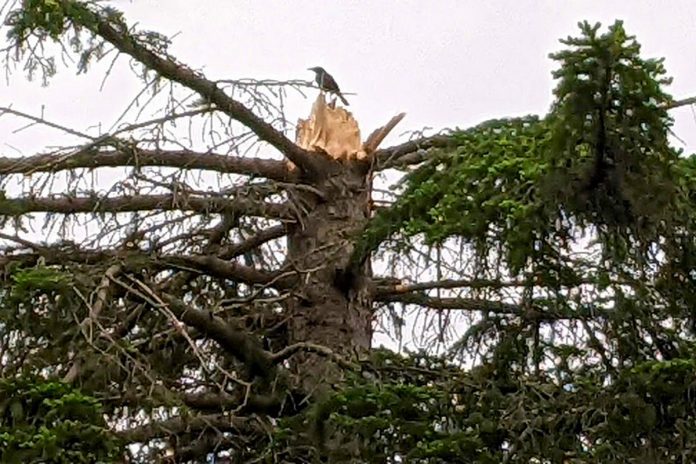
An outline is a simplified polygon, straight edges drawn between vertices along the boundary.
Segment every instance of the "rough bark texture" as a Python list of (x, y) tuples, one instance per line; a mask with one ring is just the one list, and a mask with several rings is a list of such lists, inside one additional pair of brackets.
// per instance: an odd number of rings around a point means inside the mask
[[(289, 343), (312, 342), (328, 347), (341, 356), (349, 357), (369, 350), (372, 336), (371, 317), (371, 303), (367, 286), (368, 267), (360, 270), (362, 275), (358, 275), (348, 281), (341, 279), (342, 271), (346, 269), (352, 253), (355, 236), (364, 226), (369, 214), (369, 196), (368, 179), (358, 162), (351, 162), (340, 167), (320, 181), (317, 187), (326, 194), (323, 199), (311, 193), (300, 193), (308, 212), (302, 222), (292, 227), (288, 236), (288, 259), (301, 273), (301, 281), (296, 290), (296, 295), (289, 304)], [(326, 359), (313, 354), (303, 354), (295, 357), (291, 368), (297, 373), (305, 388), (311, 389), (320, 384), (330, 384), (337, 379), (339, 370)]]

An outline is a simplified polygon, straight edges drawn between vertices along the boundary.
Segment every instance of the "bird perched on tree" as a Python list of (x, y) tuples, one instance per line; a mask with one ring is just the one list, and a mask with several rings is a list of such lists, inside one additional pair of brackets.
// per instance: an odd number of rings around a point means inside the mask
[(319, 88), (327, 92), (332, 93), (338, 96), (344, 104), (344, 105), (348, 106), (349, 104), (342, 94), (338, 85), (332, 76), (321, 67), (313, 67), (308, 69), (315, 72), (315, 78)]

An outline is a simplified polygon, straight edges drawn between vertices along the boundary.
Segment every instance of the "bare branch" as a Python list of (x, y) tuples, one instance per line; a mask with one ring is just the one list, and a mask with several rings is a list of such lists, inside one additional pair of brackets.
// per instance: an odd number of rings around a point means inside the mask
[[(110, 285), (116, 274), (121, 273), (121, 266), (117, 263), (108, 268), (96, 290), (96, 301), (89, 309), (89, 315), (83, 319), (79, 326), (80, 330), (91, 343), (92, 340), (92, 326), (98, 318), (107, 302), (107, 298)], [(75, 360), (62, 381), (68, 383), (74, 382), (80, 374), (81, 364), (79, 360)]]
[(402, 112), (394, 117), (384, 126), (373, 131), (364, 142), (363, 147), (366, 153), (371, 154), (376, 150), (379, 145), (401, 120), (405, 117), (406, 113)]
[(696, 97), (691, 97), (683, 99), (674, 101), (665, 105), (665, 109), (669, 110), (685, 106), (696, 104)]
[(241, 404), (240, 412), (269, 412), (274, 411), (279, 408), (281, 404), (278, 398), (273, 396), (255, 395), (250, 395), (245, 398), (238, 395), (208, 393), (188, 393), (182, 395), (182, 402), (188, 406), (200, 410), (227, 410), (239, 408)]
[(388, 148), (377, 150), (375, 153), (376, 164), (375, 169), (376, 171), (392, 168), (397, 168), (419, 163), (425, 160), (428, 150), (432, 148), (440, 148), (445, 147), (451, 144), (452, 140), (450, 136), (442, 134), (410, 141)]
[(215, 341), (226, 351), (234, 356), (248, 367), (251, 374), (266, 378), (271, 378), (275, 372), (275, 369), (271, 354), (264, 350), (257, 338), (240, 328), (234, 326), (232, 322), (228, 322), (210, 312), (197, 309), (189, 306), (180, 300), (170, 295), (164, 294), (162, 298), (174, 315), (184, 323), (199, 330)]
[(390, 296), (432, 289), (449, 289), (460, 288), (481, 289), (485, 288), (490, 289), (496, 289), (510, 287), (519, 287), (529, 285), (530, 282), (520, 281), (505, 281), (482, 279), (446, 279), (442, 280), (412, 284), (404, 284), (400, 282), (387, 286), (379, 286), (375, 288), (375, 295), (378, 299)]
[(273, 287), (280, 288), (289, 288), (295, 281), (295, 277), (289, 273), (264, 271), (209, 255), (187, 256), (164, 256), (153, 260), (157, 262), (189, 270), (196, 270), (217, 277), (225, 278), (253, 285), (256, 284), (273, 284)]
[(202, 213), (218, 213), (237, 214), (287, 220), (292, 220), (291, 210), (283, 204), (265, 203), (243, 199), (207, 198), (196, 196), (165, 194), (163, 195), (140, 195), (102, 198), (96, 197), (56, 197), (0, 199), (0, 215), (13, 216), (39, 212), (67, 214), (84, 213), (116, 213), (140, 211), (192, 211)]
[(92, 11), (92, 15), (74, 15), (71, 19), (76, 23), (96, 33), (122, 53), (128, 55), (163, 77), (178, 83), (197, 92), (207, 101), (216, 105), (218, 109), (246, 126), (262, 140), (273, 146), (286, 156), (289, 160), (306, 172), (311, 173), (318, 173), (320, 158), (302, 149), (271, 125), (260, 118), (244, 105), (230, 97), (212, 81), (207, 79), (201, 74), (177, 62), (170, 56), (162, 57), (144, 45), (133, 35), (127, 31), (125, 25), (114, 26), (114, 22)]
[(95, 137), (85, 134), (55, 123), (46, 120), (42, 117), (38, 117), (7, 107), (0, 107), (0, 117), (5, 113), (11, 114), (31, 121), (35, 124), (45, 125), (45, 126), (62, 131), (68, 134), (94, 141)]
[(320, 355), (330, 359), (342, 368), (354, 370), (358, 368), (358, 366), (348, 361), (327, 347), (313, 343), (307, 342), (299, 342), (284, 348), (278, 352), (272, 355), (272, 361), (277, 364), (282, 362), (288, 359), (295, 354), (299, 352), (307, 352)]
[(509, 314), (520, 315), (525, 312), (519, 305), (496, 302), (481, 299), (469, 298), (437, 298), (422, 294), (416, 294), (415, 293), (400, 295), (386, 295), (379, 298), (378, 301), (385, 302), (396, 302), (423, 306), (435, 309), (491, 312), (499, 314)]
[(256, 248), (262, 244), (274, 239), (282, 237), (287, 233), (285, 225), (280, 225), (263, 230), (241, 242), (233, 244), (223, 248), (220, 252), (220, 258), (225, 259), (231, 259)]
[(396, 303), (410, 304), (438, 310), (466, 311), (490, 313), (498, 315), (507, 315), (516, 316), (528, 321), (537, 321), (580, 320), (593, 319), (607, 316), (601, 309), (587, 306), (572, 308), (565, 307), (555, 308), (545, 307), (543, 299), (528, 303), (524, 305), (513, 304), (474, 298), (441, 298), (433, 297), (420, 293), (408, 293), (410, 294), (384, 296), (377, 300), (386, 303)]
[(0, 174), (29, 174), (37, 172), (56, 172), (84, 168), (91, 169), (105, 167), (144, 167), (148, 166), (171, 167), (185, 169), (196, 169), (227, 173), (257, 176), (284, 182), (293, 182), (298, 180), (297, 172), (289, 170), (286, 162), (259, 158), (246, 158), (185, 150), (172, 151), (133, 149), (128, 151), (120, 150), (99, 151), (95, 147), (68, 154), (44, 154), (27, 157), (0, 157)]

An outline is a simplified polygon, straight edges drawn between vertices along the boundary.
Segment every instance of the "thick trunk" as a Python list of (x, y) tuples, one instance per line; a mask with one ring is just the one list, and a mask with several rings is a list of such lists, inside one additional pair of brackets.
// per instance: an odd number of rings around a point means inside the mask
[[(288, 306), (290, 343), (310, 342), (325, 346), (342, 356), (349, 357), (369, 350), (372, 336), (372, 321), (371, 302), (367, 286), (369, 265), (359, 270), (359, 274), (347, 282), (340, 280), (341, 271), (347, 268), (356, 236), (364, 226), (368, 218), (370, 192), (368, 180), (363, 170), (347, 162), (336, 172), (319, 182), (316, 187), (326, 194), (322, 199), (311, 193), (300, 193), (307, 212), (301, 222), (295, 226), (288, 236), (288, 256), (295, 269), (300, 272), (301, 282)], [(292, 367), (306, 390), (311, 391), (323, 384), (328, 385), (340, 379), (340, 370), (326, 358), (313, 354), (304, 353), (294, 357)]]

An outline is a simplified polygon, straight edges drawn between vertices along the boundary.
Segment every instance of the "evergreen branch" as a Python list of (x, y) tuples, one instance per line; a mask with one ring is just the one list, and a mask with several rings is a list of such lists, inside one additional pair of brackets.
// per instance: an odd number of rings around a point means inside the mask
[(229, 431), (236, 432), (253, 428), (254, 420), (243, 417), (236, 417), (226, 414), (211, 414), (205, 415), (188, 417), (180, 416), (160, 421), (152, 422), (117, 432), (118, 437), (124, 441), (130, 443), (136, 442), (145, 443), (156, 438), (164, 437), (178, 434), (186, 432), (190, 433), (208, 429), (216, 429), (222, 431)]
[[(435, 148), (441, 148), (446, 147), (452, 143), (451, 138), (447, 135), (441, 134), (405, 142), (395, 146), (377, 150), (375, 154), (376, 160), (376, 171), (394, 168), (402, 168), (407, 166), (421, 163), (428, 157), (428, 150)], [(669, 110), (685, 106), (696, 104), (696, 96), (678, 100), (662, 105), (664, 109)]]

